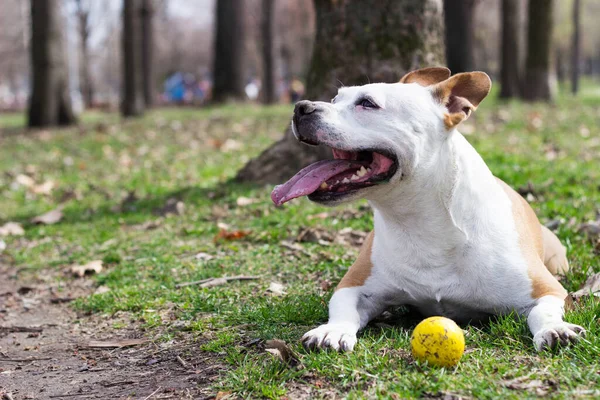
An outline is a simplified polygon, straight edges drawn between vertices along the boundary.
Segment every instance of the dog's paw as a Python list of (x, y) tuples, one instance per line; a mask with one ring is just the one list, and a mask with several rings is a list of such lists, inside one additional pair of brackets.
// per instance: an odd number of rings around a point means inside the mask
[(306, 333), (302, 338), (302, 343), (307, 350), (324, 349), (330, 348), (339, 351), (352, 351), (357, 341), (356, 330), (352, 325), (346, 324), (325, 324)]
[(585, 335), (585, 329), (580, 326), (564, 322), (550, 327), (548, 327), (543, 329), (536, 333), (533, 339), (535, 348), (538, 351), (555, 348), (558, 344), (565, 345), (577, 342), (579, 338)]

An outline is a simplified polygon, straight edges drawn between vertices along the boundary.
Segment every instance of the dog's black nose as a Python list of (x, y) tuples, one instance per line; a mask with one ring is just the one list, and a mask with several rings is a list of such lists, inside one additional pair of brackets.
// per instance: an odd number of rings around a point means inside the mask
[(312, 102), (307, 100), (303, 100), (296, 103), (294, 111), (294, 114), (298, 116), (302, 116), (310, 114), (316, 111), (317, 109), (316, 105)]

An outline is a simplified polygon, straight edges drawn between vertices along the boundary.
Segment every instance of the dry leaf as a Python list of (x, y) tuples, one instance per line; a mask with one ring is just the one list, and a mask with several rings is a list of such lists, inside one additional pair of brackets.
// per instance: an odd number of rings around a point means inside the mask
[(219, 391), (216, 396), (215, 399), (216, 400), (226, 400), (232, 398), (233, 398), (232, 393), (229, 391)]
[(39, 185), (34, 185), (30, 187), (31, 192), (35, 194), (42, 195), (50, 195), (55, 186), (54, 182), (52, 181), (47, 181)]
[(63, 217), (63, 213), (61, 207), (59, 207), (44, 214), (36, 217), (31, 220), (32, 223), (39, 224), (49, 225), (54, 224), (60, 221)]
[(301, 242), (318, 243), (322, 245), (329, 245), (334, 239), (332, 234), (322, 229), (316, 228), (308, 228), (301, 231), (296, 240), (296, 241)]
[(244, 238), (250, 234), (250, 231), (238, 230), (233, 231), (229, 231), (225, 229), (221, 229), (214, 239), (214, 243), (220, 240), (239, 240)]
[(265, 344), (265, 350), (270, 353), (276, 356), (283, 362), (289, 366), (293, 367), (297, 366), (300, 362), (296, 355), (294, 353), (284, 341), (276, 339), (268, 340)]
[(99, 273), (103, 270), (102, 264), (102, 260), (95, 260), (82, 265), (71, 266), (71, 272), (78, 277), (82, 277), (86, 275), (86, 273)]
[(308, 216), (307, 218), (308, 220), (319, 219), (325, 219), (329, 217), (329, 213), (325, 212), (322, 212), (320, 213)]
[(281, 296), (286, 294), (285, 289), (285, 285), (275, 282), (271, 282), (268, 291), (274, 295), (279, 296)]
[(220, 146), (220, 150), (224, 152), (229, 152), (239, 150), (243, 147), (241, 143), (233, 139), (228, 139)]
[(528, 376), (527, 376), (501, 382), (502, 385), (510, 389), (515, 390), (520, 390), (533, 391), (536, 395), (541, 396), (545, 396), (550, 392), (556, 390), (556, 382), (552, 380), (539, 380), (539, 379), (528, 381)]
[(594, 221), (592, 222), (584, 223), (579, 226), (578, 232), (583, 233), (589, 236), (593, 236), (600, 235), (600, 221)]
[(583, 297), (590, 296), (600, 297), (600, 273), (596, 273), (588, 278), (582, 287), (577, 291), (571, 294), (572, 298), (577, 301)]
[(199, 253), (198, 253), (193, 257), (197, 260), (202, 261), (207, 261), (211, 260), (215, 258), (214, 256), (207, 253), (201, 252)]
[(147, 339), (120, 339), (122, 340), (117, 340), (97, 341), (93, 340), (88, 343), (88, 347), (93, 348), (119, 348), (133, 346), (143, 344), (147, 342)]
[(28, 188), (34, 186), (35, 182), (32, 178), (28, 176), (23, 174), (19, 174), (15, 179), (15, 181), (17, 184)]
[(299, 252), (303, 252), (304, 250), (303, 246), (297, 243), (293, 243), (288, 241), (282, 240), (284, 241), (280, 241), (280, 246), (290, 250)]
[(24, 234), (24, 230), (20, 224), (13, 222), (8, 222), (1, 226), (0, 227), (0, 236), (10, 236), (8, 235), (20, 236)]
[(236, 201), (237, 206), (244, 207), (242, 206), (247, 206), (253, 204), (257, 202), (257, 200), (255, 199), (250, 198), (241, 196), (242, 197), (238, 197)]
[(108, 287), (103, 285), (101, 286), (100, 286), (95, 290), (94, 294), (97, 295), (103, 294), (111, 291), (112, 290)]

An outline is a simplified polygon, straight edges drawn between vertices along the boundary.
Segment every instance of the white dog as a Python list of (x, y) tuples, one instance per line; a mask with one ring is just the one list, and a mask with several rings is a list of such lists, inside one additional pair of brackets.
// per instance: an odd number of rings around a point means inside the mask
[(374, 210), (374, 229), (368, 237), (358, 257), (339, 284), (329, 304), (329, 322), (304, 334), (303, 342), (307, 348), (328, 348), (349, 351), (356, 345), (358, 330), (391, 305), (412, 305), (426, 316), (442, 315), (462, 322), (515, 312), (526, 317), (537, 350), (575, 341), (585, 332), (583, 328), (563, 321), (563, 311), (567, 293), (553, 275), (568, 270), (566, 251), (554, 234), (541, 225), (527, 202), (503, 182), (494, 177), (478, 153), (456, 129), (488, 94), (492, 82), (484, 72), (463, 73), (452, 76), (447, 68), (426, 68), (409, 73), (397, 84), (376, 84), (341, 88), (331, 103), (303, 101), (297, 103), (292, 123), (293, 132), (299, 141), (313, 145), (322, 144), (332, 148), (334, 160), (320, 161), (305, 168), (286, 183), (273, 189), (272, 198), (277, 205), (303, 195), (320, 204), (333, 205), (365, 197)]

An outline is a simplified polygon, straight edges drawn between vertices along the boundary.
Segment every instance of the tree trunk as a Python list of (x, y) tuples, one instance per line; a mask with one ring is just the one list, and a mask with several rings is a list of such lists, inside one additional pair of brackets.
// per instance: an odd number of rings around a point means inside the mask
[(261, 27), (262, 45), (263, 71), (262, 93), (263, 97), (263, 102), (266, 104), (271, 104), (277, 102), (276, 89), (274, 46), (274, 18), (275, 0), (262, 0), (262, 23)]
[(92, 106), (93, 100), (93, 85), (91, 80), (88, 42), (90, 30), (89, 19), (89, 10), (84, 7), (81, 0), (77, 0), (77, 15), (79, 27), (80, 50), (79, 77), (80, 87), (85, 107), (88, 108)]
[(473, 71), (474, 59), (473, 55), (474, 47), (474, 18), (475, 8), (477, 4), (477, 0), (444, 0), (444, 15), (446, 30), (445, 30), (447, 66), (453, 73), (468, 72)]
[(144, 96), (143, 83), (144, 71), (142, 65), (142, 46), (141, 23), (140, 19), (141, 13), (141, 0), (124, 0), (123, 5), (122, 57), (123, 61), (123, 72), (121, 113), (125, 117), (139, 116), (144, 113)]
[(577, 94), (579, 89), (580, 63), (580, 34), (581, 30), (580, 21), (580, 0), (574, 0), (573, 5), (573, 27), (571, 57), (571, 89), (573, 94)]
[(501, 21), (501, 28), (502, 32), (501, 39), (501, 72), (500, 81), (501, 85), (500, 98), (508, 98), (519, 97), (520, 90), (519, 67), (520, 44), (519, 37), (520, 28), (519, 25), (519, 0), (502, 0)]
[[(307, 92), (305, 98), (328, 101), (336, 94), (338, 85), (360, 85), (372, 82), (397, 82), (406, 72), (420, 67), (444, 64), (442, 0), (349, 0), (343, 1), (315, 0), (315, 6), (317, 22), (315, 43), (307, 80)], [(288, 129), (281, 140), (272, 145), (238, 172), (237, 180), (265, 184), (281, 183), (296, 173), (301, 168), (320, 159), (331, 158), (331, 150), (325, 147), (314, 148), (298, 143)]]
[(551, 74), (551, 56), (553, 21), (553, 0), (529, 0), (528, 15), (527, 54), (526, 60), (525, 75), (523, 98), (529, 101), (535, 101), (539, 100), (548, 101), (552, 100), (552, 94), (550, 82)]
[(61, 0), (31, 0), (31, 36), (30, 47), (31, 51), (32, 91), (30, 97), (28, 115), (28, 126), (33, 127), (44, 127), (60, 125), (67, 125), (77, 122), (72, 110), (68, 82), (68, 69), (66, 58), (64, 36), (62, 29), (64, 23), (61, 13)]
[(154, 12), (152, 0), (142, 0), (141, 13), (141, 23), (142, 57), (143, 79), (143, 86), (145, 106), (147, 107), (151, 107), (154, 101), (154, 70), (153, 65), (154, 35), (153, 26)]
[(245, 72), (244, 53), (245, 26), (244, 19), (245, 13), (244, 0), (219, 0), (216, 5), (215, 36), (213, 73), (214, 81), (212, 102), (224, 102), (232, 100), (242, 100), (246, 99), (244, 76)]

